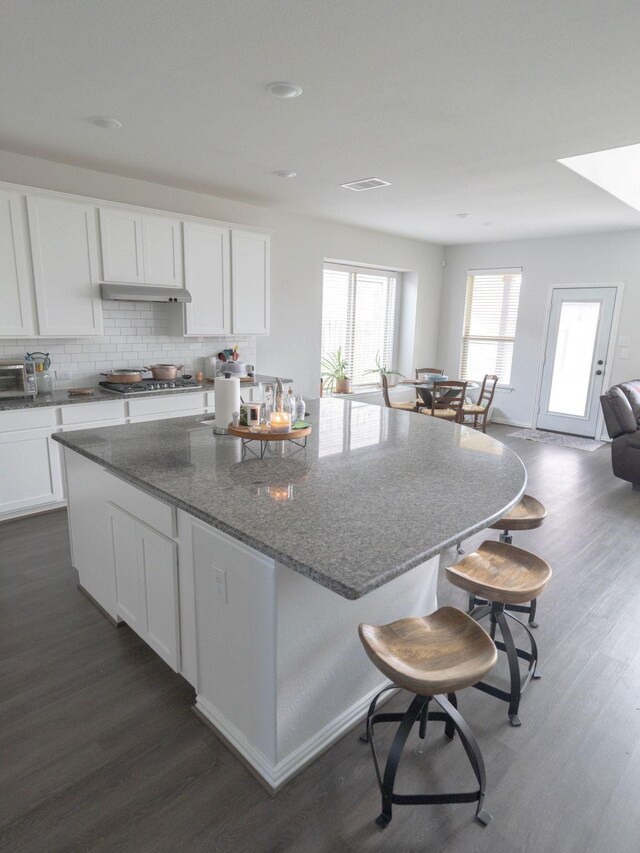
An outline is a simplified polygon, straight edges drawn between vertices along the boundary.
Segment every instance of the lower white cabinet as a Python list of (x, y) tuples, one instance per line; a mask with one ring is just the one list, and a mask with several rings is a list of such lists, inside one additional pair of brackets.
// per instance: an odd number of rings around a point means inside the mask
[(23, 514), (48, 505), (59, 505), (64, 498), (60, 448), (50, 437), (56, 428), (56, 413), (54, 409), (44, 408), (33, 410), (12, 410), (0, 412), (0, 518)]
[(21, 510), (62, 501), (64, 497), (63, 493), (59, 447), (51, 438), (52, 429), (47, 428), (0, 433), (0, 514), (16, 513)]
[(115, 504), (109, 503), (109, 523), (116, 582), (117, 614), (177, 672), (180, 666), (179, 653), (180, 643), (179, 626), (178, 565), (176, 543), (136, 519)]

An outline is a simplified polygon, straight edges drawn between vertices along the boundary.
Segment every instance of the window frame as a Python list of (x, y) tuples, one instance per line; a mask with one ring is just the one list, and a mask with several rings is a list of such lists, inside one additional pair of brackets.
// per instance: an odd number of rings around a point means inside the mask
[[(395, 371), (398, 349), (399, 326), (401, 311), (403, 276), (403, 271), (395, 268), (341, 262), (336, 260), (324, 259), (322, 267), (322, 281), (323, 285), (321, 327), (321, 357), (322, 355), (322, 325), (324, 321), (324, 276), (325, 270), (333, 270), (351, 275), (386, 276), (395, 280), (393, 302), (393, 320), (391, 328), (386, 329), (385, 335), (390, 342), (390, 354), (388, 368)], [(352, 386), (352, 394), (362, 393), (374, 388), (379, 390), (379, 383), (373, 374), (370, 380), (357, 385), (354, 381), (352, 374), (353, 366), (351, 358), (347, 358)], [(353, 314), (357, 284), (353, 294), (349, 294), (347, 301), (347, 315), (346, 322), (349, 327), (349, 317)], [(351, 332), (353, 337), (354, 324)], [(351, 344), (351, 352), (354, 350)]]
[[(520, 315), (520, 300), (524, 278), (524, 267), (506, 267), (502, 268), (473, 269), (467, 270), (464, 305), (462, 323), (462, 330), (459, 363), (459, 376), (464, 381), (463, 368), (465, 361), (465, 343), (475, 340), (480, 341), (494, 341), (498, 343), (505, 342), (513, 345), (508, 381), (500, 377), (496, 388), (512, 390), (511, 380), (513, 371), (513, 358), (515, 354), (515, 346), (518, 320)], [(487, 336), (466, 334), (467, 317), (471, 318), (468, 308), (471, 282), (474, 278), (483, 276), (520, 276), (520, 280), (516, 312), (515, 325), (513, 336), (509, 335)], [(482, 381), (483, 376), (475, 377), (467, 376), (465, 381)], [(504, 315), (501, 315), (501, 324), (505, 321)], [(492, 372), (500, 374), (496, 367)], [(468, 363), (468, 352), (466, 360)]]

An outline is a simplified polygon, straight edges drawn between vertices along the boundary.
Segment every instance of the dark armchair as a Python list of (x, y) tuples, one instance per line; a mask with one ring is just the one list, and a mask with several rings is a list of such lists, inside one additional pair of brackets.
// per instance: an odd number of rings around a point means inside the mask
[(613, 386), (600, 398), (608, 434), (613, 439), (611, 448), (613, 473), (616, 477), (631, 482), (636, 489), (640, 489), (640, 378)]

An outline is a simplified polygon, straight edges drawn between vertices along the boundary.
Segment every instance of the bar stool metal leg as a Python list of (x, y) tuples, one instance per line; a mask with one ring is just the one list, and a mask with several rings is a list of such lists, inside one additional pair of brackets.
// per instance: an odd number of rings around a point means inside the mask
[[(509, 703), (508, 714), (511, 725), (517, 727), (521, 725), (521, 721), (518, 715), (520, 700), (523, 693), (530, 680), (540, 678), (541, 674), (537, 672), (538, 652), (534, 638), (526, 625), (518, 618), (505, 610), (505, 605), (497, 601), (489, 605), (476, 607), (471, 615), (475, 620), (479, 621), (489, 615), (491, 619), (491, 636), (494, 637), (496, 625), (500, 630), (502, 641), (495, 641), (496, 648), (506, 653), (510, 672), (510, 690), (507, 692), (484, 682), (478, 682), (473, 686), (486, 693)], [(523, 627), (529, 639), (531, 651), (527, 652), (516, 647), (506, 616)], [(528, 664), (527, 673), (523, 681), (520, 671), (519, 659), (525, 660)]]
[[(384, 829), (392, 820), (392, 808), (394, 804), (412, 805), (478, 802), (475, 818), (486, 826), (492, 817), (483, 807), (486, 790), (486, 770), (480, 749), (472, 731), (457, 709), (457, 699), (454, 693), (443, 695), (425, 696), (416, 695), (405, 713), (374, 713), (367, 719), (367, 729), (377, 778), (382, 797), (382, 809), (375, 822)], [(457, 731), (478, 783), (478, 790), (472, 792), (414, 795), (402, 795), (394, 793), (395, 781), (401, 757), (413, 725), (418, 722), (422, 731), (423, 719), (426, 730), (426, 720), (445, 721), (445, 735), (452, 740)], [(400, 722), (386, 760), (385, 771), (381, 773), (378, 755), (375, 748), (374, 729), (376, 725), (385, 722)], [(440, 707), (441, 711), (428, 711), (431, 699)]]

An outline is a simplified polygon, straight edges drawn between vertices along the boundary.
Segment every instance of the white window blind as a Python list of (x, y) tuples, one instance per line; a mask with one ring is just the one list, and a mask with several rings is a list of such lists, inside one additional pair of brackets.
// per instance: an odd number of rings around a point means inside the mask
[(335, 353), (340, 346), (348, 367), (348, 375), (354, 386), (376, 383), (378, 377), (364, 372), (376, 368), (376, 357), (379, 351), (382, 366), (392, 369), (393, 353), (397, 273), (380, 270), (363, 269), (332, 264), (325, 265), (323, 286), (322, 357)]
[(517, 269), (469, 271), (468, 275), (460, 373), (462, 379), (479, 380), (486, 374), (498, 374), (500, 384), (508, 384), (510, 380), (522, 274), (522, 268)]

